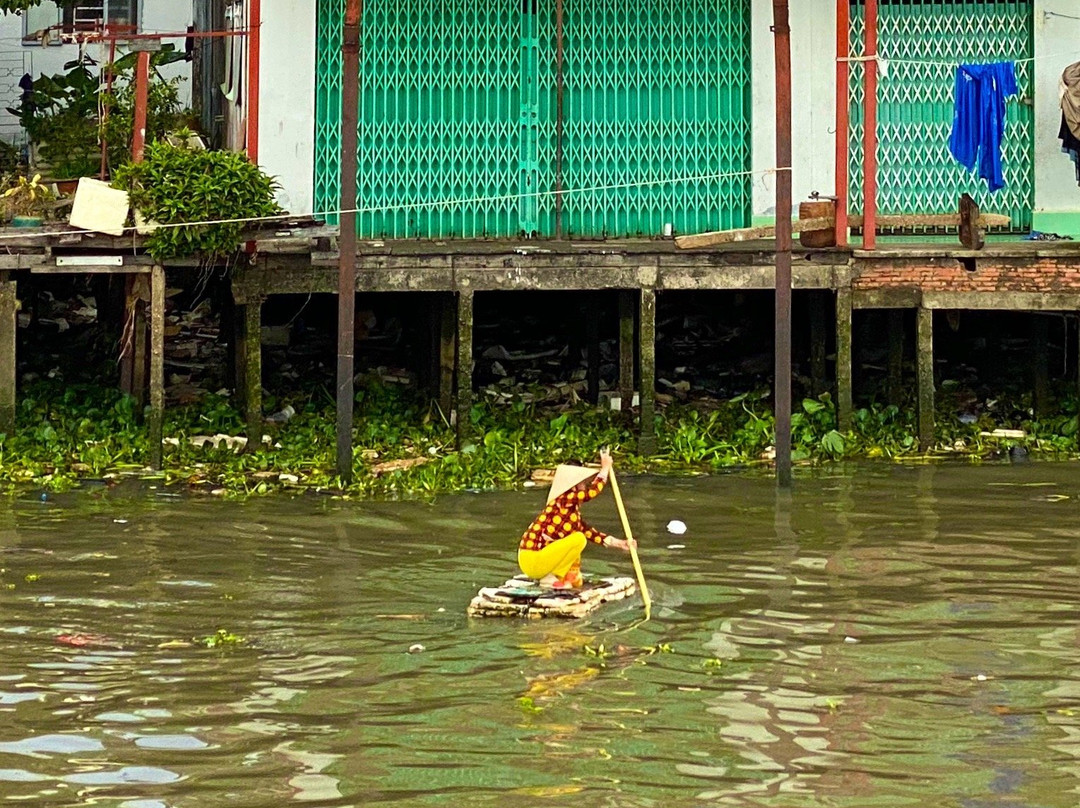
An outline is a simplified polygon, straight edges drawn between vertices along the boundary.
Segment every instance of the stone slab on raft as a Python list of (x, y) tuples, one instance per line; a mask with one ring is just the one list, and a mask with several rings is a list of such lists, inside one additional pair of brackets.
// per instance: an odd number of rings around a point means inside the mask
[(534, 580), (519, 575), (498, 587), (483, 587), (468, 605), (467, 614), (474, 617), (581, 618), (608, 602), (626, 598), (637, 592), (634, 579), (622, 577), (599, 578), (587, 580), (583, 589), (557, 590), (539, 586)]

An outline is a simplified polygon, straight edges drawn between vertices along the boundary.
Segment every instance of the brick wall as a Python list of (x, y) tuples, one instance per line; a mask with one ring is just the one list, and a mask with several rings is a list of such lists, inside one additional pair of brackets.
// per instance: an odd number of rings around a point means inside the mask
[(928, 291), (971, 292), (1080, 292), (1080, 256), (1047, 258), (980, 258), (973, 261), (974, 271), (967, 270), (958, 258), (897, 259), (883, 258), (857, 258), (854, 265), (856, 275), (851, 286), (856, 291), (887, 289), (916, 289)]

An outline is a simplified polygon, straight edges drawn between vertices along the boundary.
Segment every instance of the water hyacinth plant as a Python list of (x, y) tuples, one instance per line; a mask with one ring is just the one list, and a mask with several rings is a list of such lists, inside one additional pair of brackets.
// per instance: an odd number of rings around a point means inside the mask
[[(708, 409), (671, 405), (656, 417), (658, 451), (648, 456), (637, 453), (636, 426), (630, 415), (584, 405), (553, 410), (518, 401), (507, 404), (477, 403), (470, 412), (471, 439), (457, 449), (455, 433), (436, 405), (413, 391), (371, 382), (358, 391), (354, 439), (355, 482), (344, 488), (335, 473), (336, 446), (334, 405), (328, 396), (312, 392), (306, 400), (291, 400), (297, 414), (285, 424), (266, 424), (270, 440), (237, 451), (238, 442), (191, 440), (198, 437), (243, 435), (243, 417), (229, 399), (210, 395), (199, 404), (167, 409), (165, 470), (154, 476), (145, 468), (149, 455), (146, 430), (132, 399), (110, 389), (44, 380), (28, 386), (21, 397), (16, 433), (0, 437), (0, 482), (58, 489), (77, 485), (81, 479), (115, 480), (127, 475), (151, 477), (192, 491), (232, 496), (258, 495), (273, 492), (326, 491), (361, 497), (411, 497), (474, 489), (503, 489), (523, 486), (534, 472), (570, 460), (591, 460), (600, 445), (611, 445), (626, 471), (675, 474), (751, 469), (769, 472), (774, 419), (763, 391), (713, 403)], [(851, 431), (837, 430), (834, 404), (828, 396), (804, 400), (793, 422), (793, 450), (801, 466), (851, 459), (925, 459), (916, 442), (914, 416), (896, 407), (875, 405), (855, 411)], [(934, 457), (998, 458), (1014, 443), (989, 437), (985, 424), (967, 424), (941, 409)], [(1069, 413), (1045, 422), (1026, 422), (1028, 450), (1062, 457), (1076, 452), (1076, 416)], [(1064, 405), (1074, 414), (1075, 401)]]

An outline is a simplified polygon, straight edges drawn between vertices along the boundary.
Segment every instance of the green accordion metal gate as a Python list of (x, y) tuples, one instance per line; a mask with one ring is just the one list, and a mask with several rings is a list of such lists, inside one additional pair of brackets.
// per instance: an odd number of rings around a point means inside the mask
[[(468, 238), (555, 234), (558, 137), (555, 0), (366, 0), (362, 27), (358, 161), (359, 233), (370, 238)], [(620, 0), (564, 0), (561, 233), (582, 238), (660, 235), (666, 223), (682, 233), (749, 225), (751, 198), (751, 166), (749, 0), (644, 0), (636, 5)], [(317, 212), (339, 207), (342, 0), (318, 0), (318, 36), (315, 191)]]
[[(1027, 58), (1033, 54), (1033, 0), (879, 0), (879, 51), (887, 66), (879, 82), (879, 139), (878, 210), (884, 213), (926, 213), (955, 212), (960, 194), (968, 191), (985, 211), (1011, 215), (1012, 229), (1026, 232), (1031, 228), (1034, 197), (1034, 109), (1031, 103), (1033, 66), (1030, 61), (1016, 63), (1019, 96), (1009, 99), (1003, 153), (1005, 187), (991, 195), (984, 182), (958, 164), (947, 150), (952, 125), (955, 69), (960, 62), (1006, 61)], [(863, 109), (863, 64), (851, 63), (850, 206), (853, 211), (862, 211)], [(864, 0), (851, 0), (850, 42), (853, 55), (863, 54)]]

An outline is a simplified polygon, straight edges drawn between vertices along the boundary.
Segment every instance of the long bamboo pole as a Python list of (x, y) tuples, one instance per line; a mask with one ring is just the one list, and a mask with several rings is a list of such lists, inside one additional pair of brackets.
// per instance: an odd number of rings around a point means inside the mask
[(640, 563), (632, 533), (614, 470), (612, 468), (609, 475), (613, 493), (625, 536), (625, 540), (629, 543), (630, 552), (639, 588), (641, 593), (645, 611), (645, 620), (651, 619), (651, 600)]

